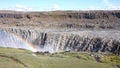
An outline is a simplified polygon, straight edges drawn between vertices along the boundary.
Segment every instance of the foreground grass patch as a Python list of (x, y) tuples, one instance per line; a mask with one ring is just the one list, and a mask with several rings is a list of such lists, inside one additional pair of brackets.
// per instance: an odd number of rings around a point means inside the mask
[[(115, 57), (112, 60), (112, 62), (111, 60), (109, 64), (109, 61), (103, 61), (103, 59), (107, 59), (107, 57), (105, 57), (101, 59), (103, 62), (104, 63), (100, 63), (95, 60), (93, 56), (91, 56), (88, 54), (79, 53), (71, 52), (66, 52), (51, 54), (46, 55), (36, 54), (30, 51), (21, 49), (4, 48), (0, 48), (0, 55), (3, 55), (0, 58), (0, 68), (115, 68), (116, 63), (118, 66), (119, 62)], [(14, 59), (16, 59), (20, 62), (22, 63), (19, 63), (13, 60)], [(110, 63), (114, 62), (114, 65)], [(11, 59), (12, 56), (13, 59)], [(7, 57), (4, 57), (5, 56)]]

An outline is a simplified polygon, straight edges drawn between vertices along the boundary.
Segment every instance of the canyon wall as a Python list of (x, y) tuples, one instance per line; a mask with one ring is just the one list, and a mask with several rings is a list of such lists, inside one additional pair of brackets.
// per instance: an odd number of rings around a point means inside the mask
[(7, 11), (9, 12), (3, 11), (4, 12), (0, 11), (0, 18), (13, 18), (17, 19), (24, 18), (30, 18), (28, 19), (36, 17), (37, 18), (43, 18), (47, 17), (58, 18), (66, 18), (81, 19), (109, 19), (116, 18), (120, 18), (120, 11), (118, 10), (113, 11), (115, 10), (112, 11), (104, 11), (100, 10), (102, 11), (56, 11), (42, 12), (17, 12), (13, 11), (15, 12), (11, 12)]
[(41, 12), (0, 12), (0, 29), (14, 35), (15, 34), (25, 40), (26, 40), (34, 46), (39, 51), (60, 52), (61, 51), (75, 51), (92, 52), (105, 53), (109, 53), (120, 54), (120, 30), (119, 32), (120, 26), (120, 11), (118, 10), (115, 11), (59, 11)]
[(120, 31), (89, 31), (91, 30), (77, 31), (78, 32), (74, 31), (67, 32), (63, 31), (59, 32), (60, 31), (48, 31), (46, 30), (47, 32), (41, 30), (37, 30), (31, 29), (33, 30), (17, 29), (2, 29), (10, 33), (14, 33), (27, 40), (36, 47), (37, 47), (38, 51), (47, 51), (52, 52), (69, 51), (75, 51), (92, 52), (107, 53), (111, 53), (120, 54)]
[(89, 29), (93, 30), (100, 29), (120, 29), (120, 23), (119, 25), (120, 17), (120, 11), (118, 10), (114, 11), (58, 11), (42, 12), (0, 12), (0, 24), (4, 26), (7, 26), (5, 25), (12, 27), (14, 26), (19, 27), (24, 27), (22, 26), (28, 27), (48, 28), (46, 29), (50, 28), (54, 28), (59, 29), (63, 28), (80, 29)]

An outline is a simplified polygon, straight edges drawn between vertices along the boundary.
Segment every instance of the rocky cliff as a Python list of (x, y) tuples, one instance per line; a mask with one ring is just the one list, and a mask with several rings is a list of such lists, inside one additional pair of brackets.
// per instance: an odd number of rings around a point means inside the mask
[(0, 15), (0, 24), (3, 26), (7, 26), (5, 25), (12, 27), (14, 26), (19, 27), (24, 27), (22, 26), (29, 27), (35, 27), (33, 26), (40, 28), (53, 28), (53, 27), (57, 29), (65, 28), (80, 29), (89, 29), (93, 30), (100, 29), (120, 29), (120, 23), (119, 25), (120, 17), (120, 11), (118, 10), (114, 11), (58, 11), (42, 12), (14, 12), (16, 11), (12, 12), (13, 11), (9, 12), (2, 12), (1, 10)]
[(62, 11), (44, 12), (4, 12), (0, 12), (0, 24), (1, 28), (3, 31), (7, 31), (8, 33), (12, 33), (16, 34), (22, 38), (28, 41), (36, 47), (37, 47), (38, 51), (48, 51), (52, 52), (67, 51), (77, 51), (92, 52), (107, 53), (111, 53), (120, 54), (120, 30), (119, 32), (120, 26), (119, 20), (120, 22), (120, 12), (119, 10), (117, 11)]
[(117, 31), (110, 31), (112, 30), (106, 31), (93, 31), (89, 30), (79, 31), (61, 31), (47, 30), (44, 31), (40, 29), (39, 30), (31, 29), (32, 30), (25, 29), (27, 30), (23, 29), (2, 29), (4, 30), (11, 33), (15, 33), (24, 39), (28, 40), (30, 42), (36, 47), (37, 47), (38, 51), (48, 51), (52, 52), (67, 51), (75, 51), (92, 52), (107, 53), (111, 53), (120, 54), (120, 31), (116, 30)]
[(71, 18), (76, 19), (109, 19), (116, 18), (120, 18), (120, 11), (118, 10), (114, 10), (116, 11), (58, 11), (44, 12), (14, 12), (16, 11), (12, 12), (3, 12), (5, 11), (1, 12), (0, 10), (0, 18), (13, 18), (17, 19), (22, 18), (30, 18), (28, 19), (36, 17), (37, 18), (43, 18), (48, 17), (57, 18), (55, 17), (60, 18), (69, 18), (73, 19)]

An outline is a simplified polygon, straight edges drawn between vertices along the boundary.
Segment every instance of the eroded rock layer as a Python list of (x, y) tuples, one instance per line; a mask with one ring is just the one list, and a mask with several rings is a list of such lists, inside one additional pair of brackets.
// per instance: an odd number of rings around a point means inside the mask
[(17, 27), (32, 27), (45, 28), (49, 29), (47, 28), (54, 28), (59, 29), (64, 28), (77, 29), (81, 30), (79, 29), (89, 29), (94, 30), (99, 29), (97, 30), (102, 29), (120, 29), (120, 23), (119, 25), (120, 17), (120, 11), (118, 10), (114, 10), (116, 11), (58, 11), (42, 12), (24, 12), (8, 11), (0, 11), (0, 25), (1, 27), (5, 26), (14, 27), (12, 26)]

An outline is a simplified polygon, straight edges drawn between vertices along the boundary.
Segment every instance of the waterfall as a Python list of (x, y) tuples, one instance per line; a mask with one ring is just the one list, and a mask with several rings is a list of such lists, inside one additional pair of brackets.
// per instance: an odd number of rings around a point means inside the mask
[(87, 31), (71, 32), (72, 33), (68, 32), (43, 32), (32, 30), (34, 31), (30, 30), (32, 31), (27, 30), (15, 29), (14, 31), (14, 28), (11, 32), (11, 30), (0, 30), (0, 46), (3, 47), (4, 47), (21, 48), (31, 50), (35, 52), (38, 51), (43, 52), (48, 51), (52, 53), (54, 52), (69, 51), (79, 51), (96, 52), (107, 52), (118, 53), (116, 52), (120, 53), (120, 43), (119, 39), (120, 33), (119, 31), (115, 32), (117, 31), (97, 31), (99, 32), (93, 31)]
[(32, 44), (29, 43), (31, 42), (29, 42), (26, 40), (25, 40), (18, 36), (12, 33), (7, 32), (3, 30), (0, 30), (0, 47), (7, 47), (16, 48), (20, 48), (27, 49), (32, 51), (36, 51), (36, 50)]

